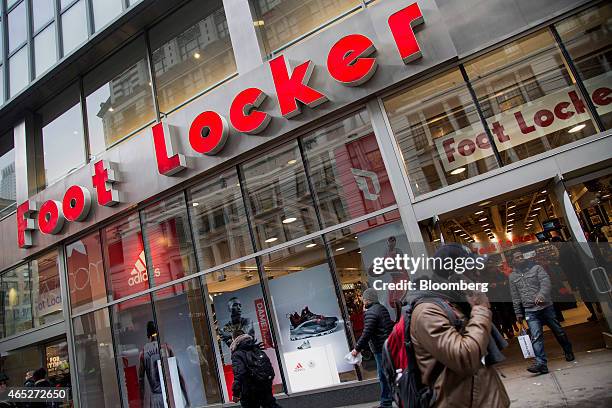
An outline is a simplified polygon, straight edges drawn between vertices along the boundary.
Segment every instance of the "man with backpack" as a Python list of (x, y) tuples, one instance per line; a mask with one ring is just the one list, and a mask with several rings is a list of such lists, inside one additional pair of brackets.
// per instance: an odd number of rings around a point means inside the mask
[[(383, 348), (385, 372), (391, 380), (394, 398), (402, 408), (448, 407), (478, 407), (507, 408), (510, 402), (504, 386), (492, 365), (504, 359), (500, 350), (508, 345), (492, 323), (492, 314), (487, 297), (481, 292), (465, 292), (450, 289), (442, 291), (418, 291), (411, 296), (409, 306)], [(475, 257), (468, 248), (459, 244), (446, 244), (438, 249), (434, 257), (444, 260), (456, 260)], [(442, 268), (434, 268), (434, 274), (427, 279), (440, 285), (468, 279), (453, 271)]]
[(368, 343), (376, 361), (378, 377), (381, 385), (381, 390), (380, 407), (387, 408), (392, 406), (392, 399), (390, 387), (382, 368), (382, 348), (383, 344), (393, 329), (394, 324), (390, 317), (389, 313), (385, 306), (381, 305), (379, 301), (378, 292), (373, 288), (368, 288), (363, 293), (362, 298), (365, 310), (364, 321), (364, 329), (352, 353), (355, 356), (367, 347)]
[(234, 381), (232, 387), (233, 399), (234, 403), (240, 401), (241, 406), (245, 408), (280, 408), (275, 399), (272, 392), (272, 382), (275, 375), (271, 362), (263, 350), (261, 343), (257, 343), (250, 334), (245, 334), (242, 330), (238, 329), (233, 332), (233, 341), (230, 346)]

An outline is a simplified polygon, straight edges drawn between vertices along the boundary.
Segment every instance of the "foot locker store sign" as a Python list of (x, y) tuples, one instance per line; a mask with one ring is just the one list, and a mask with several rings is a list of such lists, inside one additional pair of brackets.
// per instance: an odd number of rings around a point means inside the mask
[[(574, 85), (561, 90), (500, 113), (486, 120), (488, 124), (498, 151), (505, 151), (566, 128), (571, 132), (571, 128), (591, 119), (585, 103)], [(470, 126), (437, 139), (435, 143), (440, 158), (446, 171), (450, 171), (494, 154), (487, 136), (481, 129)], [(585, 86), (600, 115), (604, 115), (612, 111), (612, 90), (608, 87), (612, 81), (612, 73), (609, 72), (585, 81)]]
[[(397, 2), (374, 4), (326, 31), (272, 59), (253, 71), (240, 76), (171, 115), (137, 138), (132, 138), (102, 155), (103, 159), (90, 163), (88, 179), (77, 171), (67, 177), (65, 190), (61, 191), (54, 185), (17, 206), (17, 239), (20, 249), (35, 246), (33, 235), (39, 233), (48, 237), (62, 233), (68, 223), (78, 225), (70, 228), (71, 233), (92, 224), (92, 202), (97, 202), (99, 208), (141, 202), (180, 181), (157, 180), (153, 177), (169, 179), (193, 176), (270, 139), (270, 135), (281, 136), (309, 121), (388, 87), (419, 72), (456, 56), (456, 51), (442, 22), (442, 18), (433, 2), (406, 3)], [(419, 44), (413, 28), (420, 24), (428, 35), (418, 35), (425, 44)], [(101, 210), (102, 215), (96, 214), (97, 222), (114, 213)], [(305, 118), (299, 119), (305, 107), (309, 108)], [(55, 239), (41, 238), (44, 243), (53, 243)], [(76, 179), (76, 185), (67, 184), (70, 179)], [(326, 52), (319, 52), (324, 42)], [(433, 26), (427, 25), (430, 17)]]

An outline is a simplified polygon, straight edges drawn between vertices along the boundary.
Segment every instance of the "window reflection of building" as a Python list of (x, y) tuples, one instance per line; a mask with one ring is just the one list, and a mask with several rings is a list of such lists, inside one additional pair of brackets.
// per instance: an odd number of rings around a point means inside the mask
[(161, 112), (168, 112), (182, 103), (235, 72), (236, 67), (225, 14), (222, 7), (214, 11), (208, 16), (192, 25), (182, 32), (164, 43), (154, 50), (152, 57)]
[[(612, 88), (612, 27), (610, 23), (612, 19), (612, 5), (608, 2), (595, 7), (588, 9), (557, 24), (556, 28), (576, 66), (581, 78), (585, 82), (585, 86), (590, 95), (599, 87)], [(612, 113), (603, 106), (595, 104), (607, 130), (612, 127)], [(600, 78), (600, 81), (595, 81), (594, 78)]]
[(231, 170), (213, 179), (206, 181), (192, 189), (189, 193), (190, 197), (188, 205), (191, 213), (198, 258), (200, 268), (206, 269), (246, 255), (252, 252), (252, 247), (248, 229), (244, 221), (246, 217), (237, 174)]
[(319, 228), (309, 187), (307, 181), (300, 152), (297, 143), (293, 142), (282, 146), (268, 153), (241, 165), (244, 173), (247, 201), (253, 221), (258, 248), (269, 247), (298, 237), (314, 231)]
[[(573, 117), (561, 118), (562, 113), (552, 117), (552, 122), (544, 125), (547, 118), (538, 125), (534, 115), (541, 113), (546, 109), (552, 113), (557, 104), (566, 100), (575, 104), (574, 100), (582, 97), (567, 69), (564, 61), (551, 33), (546, 30), (542, 30), (491, 52), (466, 65), (466, 70), (472, 81), (480, 104), (491, 128), (495, 123), (502, 124), (511, 142), (506, 144), (498, 138), (494, 139), (504, 164), (511, 163), (555, 148), (595, 133), (595, 129), (587, 114), (579, 115), (581, 110), (572, 105)], [(523, 127), (508, 125), (523, 120)], [(537, 125), (533, 130), (528, 126)]]
[(263, 30), (267, 51), (271, 53), (289, 42), (310, 31), (355, 7), (362, 3), (358, 0), (254, 0), (258, 21), (257, 25)]
[(485, 134), (471, 97), (460, 73), (454, 70), (437, 76), (422, 85), (418, 85), (385, 100), (385, 105), (393, 131), (398, 142), (408, 173), (413, 190), (418, 194), (423, 194), (485, 172), (497, 167), (494, 157), (477, 160), (462, 167), (446, 169), (443, 161), (444, 155), (440, 141), (454, 136)]
[(136, 123), (146, 123), (150, 115), (150, 107), (145, 101), (150, 91), (150, 84), (147, 66), (145, 61), (140, 61), (111, 80), (105, 89), (106, 97), (99, 105), (96, 115), (102, 122), (106, 145), (110, 146), (122, 137), (137, 129)]

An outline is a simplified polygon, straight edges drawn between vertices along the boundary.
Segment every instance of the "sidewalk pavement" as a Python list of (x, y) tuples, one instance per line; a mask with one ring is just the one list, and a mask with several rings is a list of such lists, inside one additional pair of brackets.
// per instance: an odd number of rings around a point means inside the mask
[[(499, 370), (511, 400), (511, 406), (519, 408), (568, 407), (592, 408), (599, 407), (612, 407), (612, 350), (598, 349), (585, 352), (576, 353), (576, 361), (567, 363), (563, 358), (549, 359), (549, 365), (550, 373), (545, 375), (534, 375), (529, 373), (525, 370), (531, 361), (521, 361), (502, 366)], [(366, 404), (354, 405), (346, 408), (370, 408), (376, 406), (376, 402)]]

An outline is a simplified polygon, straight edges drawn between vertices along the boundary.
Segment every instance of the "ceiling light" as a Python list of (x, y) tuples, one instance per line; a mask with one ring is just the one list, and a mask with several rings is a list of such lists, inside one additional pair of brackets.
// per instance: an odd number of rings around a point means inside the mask
[(578, 125), (577, 125), (568, 130), (568, 133), (572, 133), (577, 132), (585, 128), (586, 126), (586, 124), (580, 124)]
[(274, 242), (279, 239), (276, 237), (272, 237), (267, 239), (263, 242), (268, 243)]
[(358, 239), (358, 236), (354, 236), (354, 239)]
[(112, 106), (107, 110), (110, 112), (114, 112), (114, 108)]
[(340, 247), (336, 249), (336, 251), (340, 251), (346, 249), (344, 247)]
[(356, 252), (358, 253), (362, 253), (362, 251), (360, 250), (358, 251)]
[(482, 218), (478, 220), (480, 221), (483, 222), (481, 221), (485, 221), (488, 219), (485, 217)]
[(264, 25), (264, 21), (262, 20), (258, 20), (253, 22), (254, 24), (254, 26), (262, 26)]
[(288, 161), (287, 164), (292, 165), (296, 163), (298, 161), (294, 159), (292, 159)]
[(491, 203), (491, 201), (485, 201), (481, 203), (480, 202), (479, 206), (483, 206), (487, 205)]
[(548, 191), (544, 189), (545, 190), (543, 190), (539, 193), (544, 194)]
[(610, 194), (605, 194), (604, 196), (603, 194), (601, 198), (605, 198), (610, 197)]
[(513, 226), (513, 223), (509, 223), (511, 224), (507, 224), (507, 227)]
[(456, 233), (459, 233), (463, 231), (460, 229), (458, 230), (453, 231)]
[(298, 219), (294, 217), (290, 217), (288, 218), (287, 218), (283, 220), (282, 221), (283, 224), (289, 224), (296, 221)]
[(512, 218), (510, 219), (508, 219), (507, 222), (512, 222), (515, 220)]
[(491, 228), (488, 228), (483, 230), (486, 232), (490, 232), (491, 230)]
[(484, 227), (491, 225), (488, 223), (486, 223), (481, 226)]
[(306, 245), (307, 248), (311, 248), (317, 245), (316, 243), (310, 243)]
[(536, 203), (538, 204), (543, 203), (547, 200), (545, 198), (540, 200), (539, 199)]
[(533, 208), (532, 211), (537, 211), (541, 209), (541, 207), (535, 207), (537, 208)]
[(513, 213), (508, 213), (507, 216), (510, 216), (515, 215), (515, 212), (511, 212)]
[(457, 175), (463, 173), (466, 169), (465, 167), (461, 167), (451, 171), (450, 174), (453, 175)]
[(485, 212), (483, 211), (485, 210), (481, 210), (476, 212), (475, 211), (475, 215), (479, 215)]
[(507, 208), (509, 209), (514, 208), (517, 206), (514, 204), (511, 204), (510, 206), (509, 204)]
[(197, 202), (193, 202), (192, 205), (194, 207), (196, 207), (200, 204)]
[(195, 59), (199, 59), (201, 56), (199, 52), (195, 52), (193, 55), (193, 56)]
[(438, 239), (434, 239), (433, 242), (440, 242), (441, 241), (440, 238), (436, 238)]

